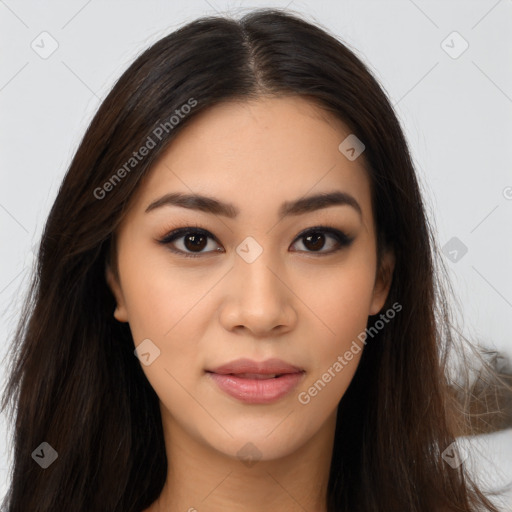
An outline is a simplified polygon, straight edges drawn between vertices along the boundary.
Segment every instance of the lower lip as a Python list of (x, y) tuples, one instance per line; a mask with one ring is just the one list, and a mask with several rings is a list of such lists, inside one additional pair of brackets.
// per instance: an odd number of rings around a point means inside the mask
[(287, 395), (297, 386), (299, 382), (304, 376), (304, 372), (285, 374), (279, 377), (268, 379), (257, 379), (241, 378), (234, 375), (230, 375), (218, 374), (209, 372), (210, 377), (216, 382), (220, 389), (229, 395), (243, 402), (253, 404), (266, 404), (275, 402)]

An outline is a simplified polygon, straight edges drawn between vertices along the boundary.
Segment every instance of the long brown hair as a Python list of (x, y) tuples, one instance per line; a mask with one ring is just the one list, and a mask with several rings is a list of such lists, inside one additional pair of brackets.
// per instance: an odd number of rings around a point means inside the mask
[[(447, 301), (441, 285), (442, 266), (435, 263), (436, 248), (406, 141), (388, 98), (364, 64), (343, 44), (325, 30), (283, 11), (266, 9), (251, 12), (239, 20), (210, 16), (191, 22), (152, 45), (121, 76), (96, 113), (72, 161), (47, 220), (38, 253), (37, 266), (14, 341), (16, 351), (1, 408), (11, 405), (14, 418), (14, 460), (11, 485), (4, 504), (8, 512), (92, 511), (139, 512), (156, 500), (166, 480), (167, 464), (158, 399), (133, 353), (134, 345), (128, 326), (113, 319), (115, 301), (105, 281), (105, 267), (110, 261), (115, 268), (115, 232), (138, 185), (167, 145), (198, 113), (222, 101), (255, 99), (263, 95), (302, 95), (343, 121), (366, 146), (363, 158), (370, 179), (379, 257), (384, 247), (392, 247), (396, 256), (395, 272), (385, 309), (397, 302), (404, 309), (367, 344), (356, 373), (339, 406), (327, 499), (328, 511), (416, 512), (496, 510), (465, 472), (464, 465), (454, 469), (443, 460), (442, 452), (454, 442), (460, 425), (445, 365), (451, 339)], [(44, 441), (56, 450), (59, 458), (45, 470), (34, 462), (33, 453)], [(152, 146), (145, 156), (134, 160), (133, 153), (149, 142)]]

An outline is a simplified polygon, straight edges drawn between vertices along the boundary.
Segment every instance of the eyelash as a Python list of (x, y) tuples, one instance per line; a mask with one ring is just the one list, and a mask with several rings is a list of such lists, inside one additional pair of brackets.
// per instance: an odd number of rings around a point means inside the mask
[[(201, 257), (206, 254), (215, 253), (218, 251), (212, 251), (193, 253), (185, 252), (181, 250), (177, 250), (170, 247), (172, 242), (189, 234), (198, 234), (213, 239), (217, 244), (221, 245), (219, 241), (208, 231), (198, 226), (181, 228), (176, 229), (168, 233), (162, 238), (157, 241), (161, 244), (168, 246), (169, 250), (172, 252), (188, 258), (194, 258)], [(315, 226), (303, 231), (297, 236), (293, 243), (304, 238), (308, 235), (314, 233), (328, 233), (339, 244), (338, 248), (326, 252), (310, 251), (297, 251), (322, 256), (330, 255), (344, 248), (349, 246), (353, 241), (353, 237), (350, 237), (343, 232), (335, 228), (328, 226)]]

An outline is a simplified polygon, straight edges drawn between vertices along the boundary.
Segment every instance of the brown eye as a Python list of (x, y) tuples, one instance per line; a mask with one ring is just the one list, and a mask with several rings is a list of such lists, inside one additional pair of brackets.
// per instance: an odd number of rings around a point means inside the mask
[(184, 246), (189, 250), (193, 252), (202, 250), (206, 247), (207, 243), (207, 237), (201, 234), (189, 234), (184, 236)]
[(309, 250), (316, 251), (322, 249), (325, 244), (325, 238), (326, 238), (324, 234), (319, 232), (315, 232), (315, 233), (307, 235), (304, 239), (304, 244)]
[[(300, 252), (308, 252), (317, 253), (321, 255), (334, 253), (344, 247), (348, 246), (352, 243), (353, 239), (341, 231), (334, 228), (318, 226), (320, 227), (311, 228), (297, 236), (297, 241), (301, 241), (306, 250)], [(330, 250), (321, 251), (326, 245), (331, 246)]]
[[(213, 252), (222, 252), (221, 248), (215, 248), (216, 242), (212, 234), (207, 231), (197, 228), (181, 228), (171, 232), (158, 242), (162, 244), (168, 246), (171, 251), (187, 257), (196, 257)], [(213, 249), (209, 250), (205, 250), (208, 246), (209, 240), (213, 240)]]

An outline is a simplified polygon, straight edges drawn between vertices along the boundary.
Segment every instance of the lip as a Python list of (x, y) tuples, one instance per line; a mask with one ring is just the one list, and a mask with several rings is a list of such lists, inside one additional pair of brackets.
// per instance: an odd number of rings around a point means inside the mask
[(279, 359), (269, 359), (265, 361), (258, 362), (248, 359), (239, 359), (207, 371), (207, 374), (223, 392), (245, 403), (254, 404), (267, 404), (275, 402), (289, 394), (298, 384), (302, 379), (305, 373), (303, 369)]
[(230, 362), (208, 371), (218, 374), (237, 374), (248, 373), (265, 375), (272, 374), (285, 374), (301, 372), (304, 370), (303, 369), (287, 363), (283, 360), (274, 358), (259, 362), (254, 361), (250, 359), (242, 358)]

